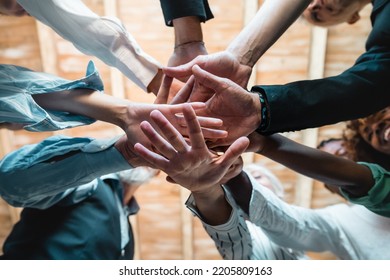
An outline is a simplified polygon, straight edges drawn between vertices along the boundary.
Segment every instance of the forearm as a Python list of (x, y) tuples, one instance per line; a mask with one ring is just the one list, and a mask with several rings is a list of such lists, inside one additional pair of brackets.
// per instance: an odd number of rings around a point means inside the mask
[(192, 192), (198, 211), (201, 216), (203, 221), (210, 225), (217, 225), (222, 224), (227, 222), (231, 214), (232, 210), (231, 206), (226, 200), (224, 191), (220, 185), (215, 185), (204, 191), (200, 192)]
[(229, 190), (233, 197), (236, 202), (247, 215), (249, 215), (250, 202), (252, 193), (252, 185), (248, 177), (244, 171), (242, 171), (239, 175), (228, 181), (225, 185)]
[(95, 140), (87, 138), (72, 138), (55, 136), (45, 140), (38, 144), (26, 146), (6, 156), (0, 163), (0, 182), (2, 187), (0, 191), (2, 197), (9, 203), (15, 206), (23, 207), (45, 198), (54, 196), (71, 188), (77, 187), (93, 180), (103, 175), (127, 169), (131, 167), (123, 157), (112, 145), (116, 138), (109, 141)]
[(94, 90), (79, 88), (80, 89), (66, 90), (68, 91), (55, 92), (48, 94), (37, 94), (32, 96), (35, 101), (43, 108), (47, 110), (62, 111), (85, 116), (98, 120), (104, 121), (118, 126), (124, 128), (127, 117), (128, 107), (130, 103), (126, 100), (117, 98)]
[(185, 44), (191, 43), (194, 42), (202, 42), (203, 40), (203, 35), (201, 27), (199, 18), (195, 16), (187, 16), (189, 17), (184, 17), (178, 18), (173, 20), (173, 23), (175, 35), (175, 47)]
[(145, 91), (161, 67), (160, 63), (144, 52), (132, 36), (126, 30), (122, 23), (117, 18), (100, 17), (92, 11), (81, 1), (77, 0), (65, 1), (54, 0), (48, 1), (28, 0), (18, 0), (19, 4), (32, 16), (49, 26), (65, 39), (70, 41), (83, 53), (97, 57), (110, 66), (118, 68), (121, 72)]
[(298, 250), (323, 251), (329, 250), (335, 252), (342, 251), (344, 246), (349, 246), (339, 242), (340, 239), (347, 240), (346, 244), (349, 244), (348, 239), (344, 237), (345, 233), (339, 223), (325, 210), (318, 211), (288, 204), (276, 196), (273, 192), (257, 183), (255, 179), (251, 176), (251, 180), (253, 187), (253, 192), (251, 198), (250, 213), (249, 217), (250, 221), (260, 227), (272, 241), (281, 246)]
[(312, 0), (266, 0), (263, 4), (255, 16), (250, 22), (231, 43), (228, 47), (227, 50), (235, 55), (241, 64), (247, 65), (253, 67), (257, 61), (277, 40), (302, 13), (311, 1)]
[(333, 186), (338, 186), (350, 193), (356, 196), (361, 196), (366, 194), (374, 184), (374, 180), (370, 171), (367, 167), (358, 164), (352, 161), (312, 148), (300, 144), (280, 135), (276, 134), (268, 137), (264, 137), (262, 147), (259, 153), (299, 173)]
[[(222, 257), (229, 260), (236, 259), (242, 259), (240, 260), (250, 259), (252, 255), (252, 245), (251, 234), (247, 227), (244, 216), (241, 211), (237, 206), (228, 191), (225, 190), (226, 197), (224, 198), (231, 207), (230, 215), (228, 219), (222, 223), (219, 223), (215, 225), (211, 225), (207, 223), (199, 212), (198, 205), (195, 205), (193, 195), (190, 196), (186, 203), (187, 207), (193, 211), (195, 215), (199, 217), (204, 227), (208, 234), (213, 240)], [(217, 211), (217, 207), (214, 207)]]

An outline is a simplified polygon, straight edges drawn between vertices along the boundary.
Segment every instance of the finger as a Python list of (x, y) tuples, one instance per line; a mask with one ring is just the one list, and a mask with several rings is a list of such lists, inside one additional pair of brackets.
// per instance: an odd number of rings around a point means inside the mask
[(150, 150), (140, 143), (136, 143), (134, 146), (134, 150), (138, 155), (141, 158), (150, 163), (152, 167), (157, 169), (166, 170), (166, 167), (170, 165), (170, 161), (166, 158), (161, 155), (154, 152)]
[[(167, 119), (160, 111), (156, 110), (155, 110), (151, 112), (150, 117), (161, 132), (161, 134), (170, 144), (174, 149), (180, 153), (180, 152), (184, 152), (188, 150), (188, 146), (185, 140), (181, 134), (179, 132)], [(155, 144), (154, 142), (151, 143)]]
[(163, 73), (164, 73), (169, 76), (179, 79), (185, 77), (191, 76), (192, 74), (192, 67), (196, 64), (200, 64), (202, 65), (206, 57), (204, 55), (200, 55), (191, 61), (185, 64), (179, 66), (173, 67), (163, 67)]
[(194, 79), (195, 80), (193, 76), (192, 75), (182, 88), (176, 95), (172, 100), (170, 104), (179, 104), (184, 103), (188, 101), (192, 91), (194, 83)]
[(204, 139), (201, 129), (200, 125), (197, 119), (194, 111), (191, 106), (187, 104), (188, 105), (184, 107), (183, 112), (185, 120), (186, 120), (188, 135), (189, 136), (191, 145), (193, 149), (205, 149), (206, 145)]
[[(196, 116), (197, 119), (202, 128), (218, 128), (222, 126), (223, 125), (223, 121), (222, 120), (217, 118), (209, 117)], [(175, 114), (176, 120), (177, 123), (182, 126), (186, 127), (186, 122), (183, 114)]]
[(172, 84), (173, 78), (166, 75), (164, 75), (163, 78), (161, 85), (154, 103), (157, 104), (167, 104), (169, 96), (170, 89)]
[(232, 144), (221, 157), (220, 160), (222, 161), (222, 165), (225, 166), (230, 166), (240, 157), (242, 153), (244, 153), (247, 148), (249, 144), (249, 139), (246, 137), (240, 137), (240, 138), (233, 142)]
[(155, 149), (163, 156), (169, 159), (175, 156), (176, 155), (176, 151), (174, 147), (155, 130), (149, 122), (145, 121), (143, 121), (140, 125), (141, 130), (142, 130), (145, 135), (150, 141)]
[(204, 86), (216, 92), (216, 93), (221, 92), (228, 87), (229, 87), (228, 80), (224, 78), (219, 77), (204, 70), (197, 65), (193, 65), (192, 72), (198, 82)]

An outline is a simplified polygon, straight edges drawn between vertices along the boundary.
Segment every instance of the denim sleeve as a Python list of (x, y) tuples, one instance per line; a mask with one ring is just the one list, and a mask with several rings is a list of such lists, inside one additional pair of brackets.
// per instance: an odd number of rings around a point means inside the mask
[[(0, 161), (0, 196), (10, 204), (17, 207), (25, 207), (31, 205), (35, 205), (39, 201), (44, 201), (51, 197), (57, 196), (70, 189), (86, 184), (103, 175), (127, 169), (132, 168), (114, 146), (117, 138), (106, 140), (98, 140), (90, 138), (73, 138), (65, 136), (53, 136), (37, 144), (27, 145), (9, 154)], [(61, 160), (53, 160), (54, 157), (69, 154), (67, 153), (74, 152), (74, 154)]]
[(79, 88), (93, 89), (100, 92), (104, 89), (102, 80), (92, 60), (87, 67), (86, 76), (76, 80), (68, 80), (46, 73), (36, 72), (26, 68), (12, 65), (0, 65), (0, 122), (22, 124), (26, 130), (33, 131), (51, 131), (60, 130), (93, 123), (95, 120), (88, 117), (59, 111), (54, 111), (46, 110), (38, 105), (32, 97), (36, 94), (50, 94), (54, 92), (63, 91)]

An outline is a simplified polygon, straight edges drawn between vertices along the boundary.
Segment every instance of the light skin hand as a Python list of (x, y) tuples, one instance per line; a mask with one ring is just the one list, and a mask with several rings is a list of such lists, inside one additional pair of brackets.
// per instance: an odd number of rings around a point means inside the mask
[(184, 138), (161, 112), (157, 111), (152, 112), (151, 117), (154, 123), (161, 132), (161, 136), (153, 127), (150, 123), (145, 121), (141, 123), (142, 130), (153, 145), (155, 152), (138, 143), (134, 147), (137, 153), (153, 165), (167, 173), (170, 179), (188, 189), (194, 193), (203, 191), (209, 187), (218, 184), (228, 170), (246, 148), (250, 141), (245, 137), (239, 138), (228, 148), (224, 154), (220, 155), (209, 150), (205, 143), (203, 135), (193, 109), (186, 104), (185, 108), (183, 112), (188, 128), (188, 140)]
[(198, 110), (196, 110), (197, 115), (211, 117), (221, 119), (224, 125), (220, 128), (228, 131), (228, 136), (223, 139), (218, 139), (213, 143), (209, 143), (209, 147), (223, 146), (231, 144), (236, 139), (242, 136), (246, 136), (253, 132), (260, 125), (261, 117), (261, 105), (257, 94), (248, 92), (238, 85), (228, 79), (218, 77), (203, 70), (198, 66), (193, 66), (193, 73), (195, 78), (199, 83), (208, 88), (214, 93), (206, 103), (206, 107)]
[(196, 202), (197, 207), (201, 214), (205, 222), (214, 225), (225, 223), (229, 218), (231, 211), (231, 207), (227, 202), (220, 184), (237, 175), (242, 170), (242, 160), (240, 156), (245, 150), (249, 142), (247, 138), (243, 137), (237, 140), (221, 155), (209, 150), (206, 145), (200, 127), (193, 109), (187, 105), (183, 113), (187, 124), (189, 137), (188, 139), (184, 138), (169, 122), (160, 111), (156, 111), (152, 112), (151, 117), (154, 123), (161, 132), (161, 136), (147, 121), (141, 124), (142, 129), (145, 134), (154, 145), (154, 151), (148, 149), (141, 144), (136, 144), (134, 148), (140, 156), (151, 163), (152, 165), (168, 174), (168, 180), (181, 185), (191, 191)]
[[(167, 75), (179, 79), (192, 75), (192, 69), (194, 65), (198, 65), (206, 71), (218, 76), (230, 79), (242, 87), (246, 88), (251, 74), (252, 68), (246, 65), (242, 65), (232, 53), (226, 51), (208, 55), (197, 56), (195, 59), (188, 63), (177, 67), (167, 67), (163, 68), (163, 72)], [(196, 84), (188, 101), (198, 101), (205, 102), (210, 95), (210, 90), (200, 85)]]

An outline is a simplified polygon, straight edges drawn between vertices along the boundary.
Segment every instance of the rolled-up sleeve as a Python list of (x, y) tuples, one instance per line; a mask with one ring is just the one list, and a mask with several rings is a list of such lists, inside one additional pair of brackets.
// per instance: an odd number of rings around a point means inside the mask
[(375, 182), (373, 187), (370, 190), (366, 196), (358, 197), (353, 197), (348, 194), (341, 189), (340, 190), (342, 194), (346, 199), (355, 204), (359, 204), (364, 206), (368, 209), (375, 213), (386, 217), (390, 217), (390, 172), (386, 170), (380, 166), (376, 164), (367, 163), (363, 162), (358, 162), (359, 164), (367, 166), (371, 170), (373, 178)]

